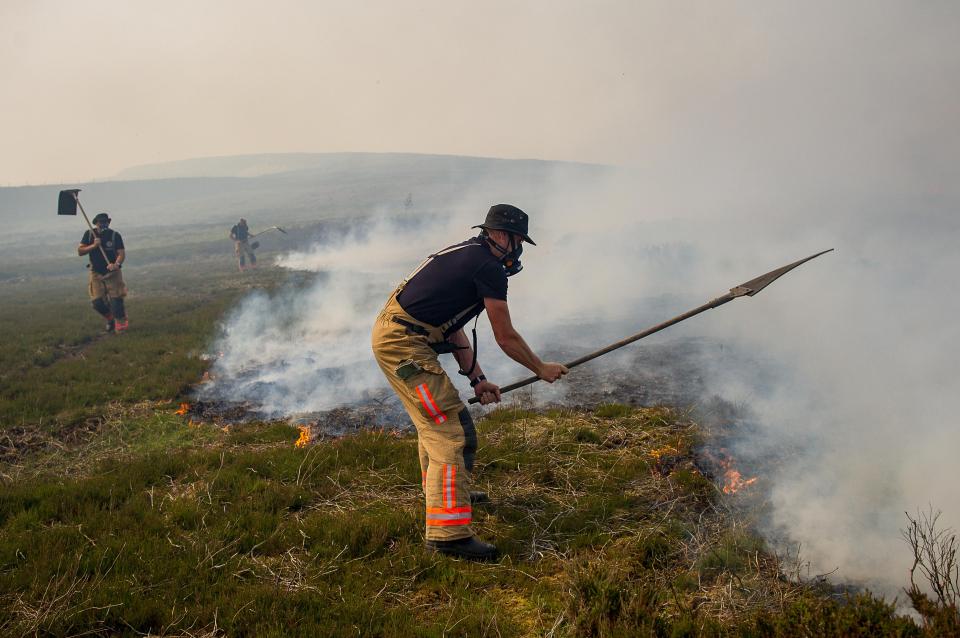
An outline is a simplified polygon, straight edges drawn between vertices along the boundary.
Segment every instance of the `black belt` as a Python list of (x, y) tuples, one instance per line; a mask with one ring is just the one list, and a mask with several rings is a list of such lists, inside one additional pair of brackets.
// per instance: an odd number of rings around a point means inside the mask
[[(408, 334), (415, 334), (426, 337), (429, 337), (429, 331), (421, 325), (411, 322), (399, 317), (393, 316), (390, 320), (405, 327)], [(466, 347), (456, 345), (448, 341), (431, 343), (427, 342), (429, 347), (438, 354), (445, 354), (452, 353), (460, 349), (466, 349)], [(474, 326), (473, 333), (473, 360), (470, 368), (467, 372), (459, 371), (461, 375), (468, 376), (472, 373), (476, 366), (477, 358), (477, 342), (476, 329)]]
[[(405, 327), (408, 334), (414, 334), (425, 337), (429, 337), (429, 331), (421, 325), (411, 322), (399, 317), (393, 316), (390, 320)], [(427, 344), (438, 354), (443, 354), (452, 353), (457, 350), (464, 348), (447, 341)]]
[(408, 334), (411, 333), (420, 335), (425, 337), (429, 336), (429, 331), (424, 327), (418, 324), (411, 322), (399, 317), (390, 317), (393, 322), (403, 326), (407, 329)]

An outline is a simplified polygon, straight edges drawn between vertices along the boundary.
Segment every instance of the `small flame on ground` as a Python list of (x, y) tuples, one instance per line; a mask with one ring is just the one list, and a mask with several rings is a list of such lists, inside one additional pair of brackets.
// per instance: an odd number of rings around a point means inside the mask
[(729, 456), (718, 461), (724, 470), (724, 483), (722, 490), (726, 495), (735, 494), (744, 488), (757, 482), (757, 477), (744, 478), (743, 474), (734, 467), (734, 459)]
[(728, 469), (724, 475), (726, 482), (722, 489), (725, 494), (734, 494), (743, 488), (753, 484), (759, 479), (757, 477), (753, 477), (746, 479), (743, 478), (741, 473), (734, 469)]
[(297, 448), (305, 447), (310, 441), (310, 427), (307, 425), (299, 425), (300, 434), (298, 440), (294, 443)]
[(181, 403), (179, 409), (174, 412), (178, 415), (185, 415), (189, 412), (190, 408), (190, 404), (185, 402)]
[(679, 450), (671, 446), (667, 446), (657, 449), (651, 450), (649, 453), (650, 456), (656, 460), (658, 460), (664, 456), (669, 455), (678, 454)]

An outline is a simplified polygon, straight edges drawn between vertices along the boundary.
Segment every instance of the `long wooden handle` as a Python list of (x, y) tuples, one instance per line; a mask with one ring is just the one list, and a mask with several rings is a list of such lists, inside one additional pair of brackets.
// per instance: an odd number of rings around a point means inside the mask
[[(77, 193), (73, 193), (75, 199), (86, 222), (91, 233), (91, 238), (97, 237), (95, 230), (90, 221), (84, 210), (82, 205), (79, 200)], [(103, 256), (105, 261), (107, 264), (111, 263), (101, 243), (97, 245), (100, 251)]]
[[(833, 250), (831, 248), (795, 262), (788, 264), (738, 286), (731, 288), (729, 292), (703, 305), (597, 351), (584, 356), (566, 364), (566, 368), (571, 368), (593, 359), (657, 332), (705, 311), (722, 305), (738, 297), (745, 296), (754, 296), (786, 273), (817, 257)], [(501, 394), (534, 383), (540, 379), (535, 376), (508, 385), (500, 388)], [(479, 402), (479, 398), (475, 397), (468, 400), (471, 404)]]
[[(705, 304), (671, 319), (656, 325), (601, 349), (583, 356), (568, 363), (564, 364), (567, 368), (573, 368), (615, 350), (662, 330), (710, 309), (720, 306), (734, 299), (735, 295), (728, 293)], [(507, 385), (500, 388), (501, 395), (505, 393), (531, 384), (541, 379), (537, 376), (533, 376)], [(479, 403), (479, 397), (472, 397), (467, 402), (471, 404)]]
[[(96, 237), (95, 231), (81, 204), (77, 193), (73, 193), (74, 197), (91, 233), (91, 238)], [(101, 243), (97, 245), (104, 259), (105, 263), (109, 264), (111, 263)], [(111, 276), (116, 271), (110, 271), (108, 270), (106, 274), (101, 276), (101, 279)]]

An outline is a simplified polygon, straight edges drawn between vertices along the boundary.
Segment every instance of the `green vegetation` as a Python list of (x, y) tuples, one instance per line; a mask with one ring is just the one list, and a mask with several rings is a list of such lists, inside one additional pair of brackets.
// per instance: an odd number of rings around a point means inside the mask
[(629, 406), (618, 404), (601, 404), (595, 408), (594, 412), (597, 416), (607, 418), (615, 418), (622, 417), (630, 413), (631, 410)]
[(0, 345), (0, 428), (44, 426), (49, 432), (98, 416), (100, 407), (112, 401), (173, 400), (199, 379), (207, 364), (198, 357), (211, 340), (214, 326), (233, 301), (253, 284), (268, 285), (277, 280), (280, 273), (266, 269), (238, 278), (228, 259), (198, 274), (195, 266), (170, 264), (130, 269), (126, 278), (131, 291), (127, 303), (132, 329), (126, 335), (110, 336), (102, 335), (103, 323), (90, 306), (86, 293), (86, 272), (80, 270), (75, 277), (1, 285), (6, 303), (0, 306), (0, 330), (5, 336)]
[(202, 270), (172, 263), (129, 270), (131, 334), (105, 338), (84, 294), (82, 277), (1, 284), (9, 303), (0, 312), (3, 363), (0, 396), (0, 635), (385, 636), (935, 636), (956, 627), (956, 612), (918, 594), (926, 624), (921, 627), (869, 593), (840, 598), (822, 585), (786, 580), (781, 565), (751, 530), (750, 521), (731, 509), (697, 462), (698, 426), (672, 409), (603, 405), (591, 411), (553, 410), (544, 414), (513, 406), (495, 410), (477, 423), (481, 441), (475, 482), (493, 498), (475, 510), (475, 528), (482, 538), (496, 542), (504, 555), (496, 564), (474, 564), (429, 554), (423, 549), (423, 507), (415, 436), (373, 431), (296, 448), (297, 429), (285, 423), (213, 424), (175, 415), (178, 399), (203, 373), (202, 353), (225, 309), (250, 287), (270, 287), (284, 275), (267, 269), (238, 276), (228, 258)]
[[(55, 467), (39, 456), (0, 488), (0, 634), (207, 635), (475, 635), (660, 636), (925, 635), (911, 620), (895, 616), (893, 607), (866, 594), (837, 601), (820, 588), (784, 580), (777, 562), (739, 518), (720, 505), (720, 495), (679, 477), (699, 474), (691, 455), (675, 459), (671, 471), (660, 471), (652, 461), (664, 447), (677, 448), (695, 432), (695, 425), (666, 409), (637, 409), (615, 419), (575, 411), (558, 418), (499, 409), (478, 424), (481, 437), (476, 483), (493, 495), (493, 502), (476, 508), (476, 529), (484, 538), (495, 540), (506, 555), (496, 564), (473, 564), (428, 554), (422, 547), (422, 507), (415, 437), (374, 431), (296, 449), (297, 429), (282, 423), (258, 423), (225, 427), (194, 423), (173, 414), (173, 406), (139, 404), (122, 409), (95, 438), (70, 453), (59, 453)], [(597, 437), (579, 442), (578, 433), (588, 430)]]

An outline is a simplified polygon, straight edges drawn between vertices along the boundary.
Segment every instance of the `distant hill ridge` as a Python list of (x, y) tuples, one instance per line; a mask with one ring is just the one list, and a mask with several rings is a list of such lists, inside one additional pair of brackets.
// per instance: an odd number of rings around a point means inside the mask
[(469, 198), (469, 205), (480, 208), (494, 201), (516, 201), (534, 207), (559, 183), (586, 184), (615, 170), (611, 166), (541, 160), (512, 160), (462, 156), (394, 153), (288, 153), (191, 159), (129, 168), (113, 179), (95, 182), (0, 188), (0, 221), (7, 233), (0, 241), (22, 241), (13, 236), (19, 233), (55, 233), (83, 226), (56, 216), (57, 191), (66, 188), (82, 188), (81, 197), (88, 213), (111, 212), (123, 229), (171, 224), (232, 223), (239, 216), (256, 217), (260, 222), (292, 224), (337, 216), (412, 212), (423, 215), (447, 210)]
[(410, 163), (421, 165), (445, 165), (503, 163), (524, 164), (546, 164), (576, 166), (601, 166), (587, 163), (531, 159), (507, 159), (467, 156), (407, 153), (340, 152), (336, 153), (284, 153), (205, 157), (140, 165), (125, 169), (108, 179), (121, 181), (200, 177), (258, 177), (281, 173), (320, 169), (337, 171), (362, 170), (391, 164)]

